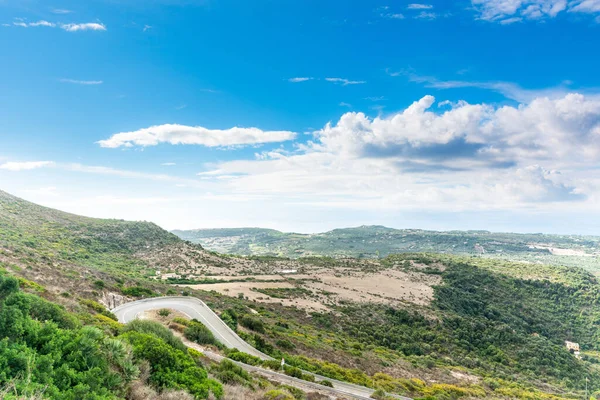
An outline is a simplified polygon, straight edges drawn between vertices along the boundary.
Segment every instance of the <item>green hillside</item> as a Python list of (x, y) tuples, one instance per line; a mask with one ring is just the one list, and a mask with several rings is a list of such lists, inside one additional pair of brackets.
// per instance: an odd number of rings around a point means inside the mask
[(182, 242), (178, 237), (149, 222), (133, 222), (118, 220), (87, 218), (36, 205), (0, 191), (0, 257), (4, 256), (8, 260), (20, 260), (27, 263), (32, 267), (37, 266), (79, 265), (126, 275), (130, 271), (135, 275), (142, 274), (147, 264), (134, 256), (136, 252), (160, 248)]
[(443, 232), (412, 229), (394, 229), (381, 226), (363, 226), (354, 228), (338, 229), (323, 233), (309, 234), (285, 233), (269, 229), (251, 228), (227, 229), (204, 229), (172, 232), (182, 238), (203, 245), (205, 248), (225, 253), (245, 255), (267, 255), (297, 258), (316, 255), (320, 256), (374, 258), (384, 257), (391, 254), (409, 252), (425, 252), (464, 255), (476, 255), (484, 257), (558, 265), (578, 266), (593, 271), (600, 271), (600, 237), (571, 235), (496, 233), (485, 231), (449, 231)]

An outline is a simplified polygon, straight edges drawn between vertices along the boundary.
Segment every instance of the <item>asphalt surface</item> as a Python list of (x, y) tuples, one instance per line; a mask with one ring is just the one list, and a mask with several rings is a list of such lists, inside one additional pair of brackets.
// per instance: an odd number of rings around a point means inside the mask
[[(126, 323), (138, 318), (142, 313), (149, 310), (167, 308), (176, 310), (185, 314), (191, 318), (196, 319), (204, 324), (222, 344), (230, 348), (235, 348), (241, 351), (258, 357), (264, 360), (274, 359), (255, 349), (243, 340), (228, 326), (202, 301), (193, 297), (162, 297), (136, 301), (124, 304), (111, 311), (118, 317), (119, 322)], [(369, 399), (373, 391), (372, 389), (332, 379), (308, 372), (314, 376), (317, 381), (327, 380), (333, 383), (333, 388), (295, 378), (266, 369), (236, 362), (245, 369), (275, 378), (279, 380), (302, 389), (309, 388), (330, 392), (334, 394), (347, 396), (357, 399)], [(204, 351), (205, 355), (218, 361), (224, 357), (217, 354)], [(406, 400), (412, 400), (408, 397), (393, 396), (399, 399)]]

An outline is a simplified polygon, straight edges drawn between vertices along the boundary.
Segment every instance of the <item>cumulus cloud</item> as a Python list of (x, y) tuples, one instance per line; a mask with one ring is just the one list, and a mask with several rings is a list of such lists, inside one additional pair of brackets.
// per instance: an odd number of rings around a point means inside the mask
[(49, 161), (31, 161), (27, 162), (7, 162), (0, 165), (0, 169), (4, 170), (13, 171), (18, 171), (31, 170), (46, 167), (53, 166), (55, 162)]
[(128, 132), (114, 134), (108, 139), (99, 141), (100, 147), (111, 148), (139, 146), (145, 147), (157, 145), (161, 143), (193, 145), (200, 145), (208, 147), (219, 147), (236, 146), (288, 141), (294, 139), (297, 134), (289, 131), (264, 131), (257, 128), (242, 128), (236, 127), (224, 130), (187, 126), (175, 124), (166, 124)]
[[(424, 96), (400, 111), (384, 116), (374, 117), (358, 112), (345, 112), (337, 119), (312, 132), (311, 140), (257, 153), (253, 159), (233, 160), (209, 164), (192, 179), (163, 174), (155, 174), (76, 164), (57, 164), (53, 167), (73, 172), (112, 176), (127, 179), (144, 179), (209, 191), (217, 196), (226, 195), (236, 199), (267, 198), (274, 203), (333, 208), (369, 210), (418, 210), (475, 212), (489, 210), (562, 210), (567, 202), (575, 203), (578, 210), (596, 210), (600, 195), (600, 177), (595, 168), (600, 162), (600, 99), (574, 93), (556, 97), (539, 97), (515, 106), (436, 101), (433, 96)], [(133, 132), (120, 133), (100, 143), (104, 147), (149, 146), (161, 143), (225, 146), (255, 143), (294, 137), (292, 132), (267, 132), (256, 129), (234, 128), (222, 131), (174, 125), (164, 125)], [(0, 169), (19, 170), (15, 167), (3, 164)]]
[(600, 12), (600, 0), (579, 0), (570, 2), (570, 7), (569, 11), (575, 12), (592, 13)]
[(427, 95), (401, 111), (386, 117), (371, 118), (363, 113), (350, 112), (343, 114), (336, 123), (330, 123), (313, 133), (314, 140), (289, 152), (281, 150), (257, 154), (256, 160), (240, 160), (221, 163), (202, 176), (217, 181), (219, 176), (228, 177), (219, 183), (233, 193), (268, 194), (293, 198), (298, 202), (353, 208), (437, 208), (447, 210), (499, 209), (543, 203), (550, 204), (572, 201), (587, 202), (600, 190), (600, 180), (589, 175), (589, 165), (596, 165), (600, 160), (600, 101), (577, 94), (570, 94), (558, 99), (538, 98), (524, 105), (497, 107), (485, 104), (454, 103), (444, 112), (431, 111), (436, 99)]

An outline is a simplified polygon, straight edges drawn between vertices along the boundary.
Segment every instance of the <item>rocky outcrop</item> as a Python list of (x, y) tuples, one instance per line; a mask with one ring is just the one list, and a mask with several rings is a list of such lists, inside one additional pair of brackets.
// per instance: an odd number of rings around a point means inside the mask
[(117, 307), (130, 301), (130, 299), (125, 296), (115, 293), (109, 292), (103, 292), (102, 296), (99, 302), (106, 306), (110, 310), (111, 310)]

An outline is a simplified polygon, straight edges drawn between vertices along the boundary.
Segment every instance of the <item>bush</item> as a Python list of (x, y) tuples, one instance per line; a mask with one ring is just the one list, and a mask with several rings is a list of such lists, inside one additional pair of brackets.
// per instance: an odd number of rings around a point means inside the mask
[(166, 317), (170, 315), (171, 313), (172, 312), (168, 309), (161, 309), (158, 311), (158, 315), (164, 317)]
[(327, 380), (323, 380), (318, 383), (320, 384), (327, 387), (333, 388), (333, 383), (331, 381)]
[(213, 367), (212, 371), (217, 379), (222, 382), (226, 384), (235, 384), (245, 386), (252, 386), (252, 378), (248, 372), (228, 359), (223, 359), (217, 366)]
[(290, 394), (280, 389), (274, 389), (276, 390), (271, 390), (265, 393), (264, 398), (266, 400), (295, 400), (295, 398)]
[(296, 346), (290, 341), (286, 339), (280, 339), (275, 342), (275, 344), (280, 348), (286, 350), (293, 350)]
[(181, 351), (187, 351), (187, 348), (179, 338), (175, 337), (171, 331), (162, 325), (156, 322), (136, 319), (128, 323), (123, 329), (124, 332), (128, 332), (133, 331), (146, 334), (149, 334), (162, 340), (172, 347)]
[(206, 345), (211, 345), (219, 347), (219, 343), (216, 339), (212, 332), (201, 323), (193, 319), (184, 330), (184, 336), (188, 339), (196, 343)]
[(239, 321), (240, 325), (241, 325), (253, 331), (260, 333), (265, 333), (265, 329), (264, 325), (262, 321), (258, 319), (248, 315), (244, 315)]
[(174, 319), (173, 317), (173, 322), (174, 322), (181, 325), (187, 326), (190, 324), (190, 320), (186, 319), (182, 317), (175, 317)]
[(156, 296), (156, 293), (153, 291), (151, 289), (139, 286), (134, 286), (136, 287), (129, 287), (122, 289), (122, 293), (127, 296), (140, 297), (151, 297)]
[(221, 313), (220, 317), (232, 330), (237, 331), (238, 323), (238, 319), (237, 315), (234, 310), (229, 309)]
[(93, 300), (87, 299), (81, 299), (80, 302), (81, 304), (86, 306), (96, 312), (114, 320), (114, 321), (118, 321), (118, 318), (104, 306), (101, 304)]
[(133, 331), (129, 331), (120, 337), (132, 344), (134, 356), (138, 360), (147, 360), (151, 368), (149, 381), (160, 388), (184, 388), (199, 399), (207, 399), (211, 391), (218, 398), (222, 398), (223, 392), (222, 386), (216, 382), (208, 379), (206, 370), (198, 365), (189, 353), (170, 346), (162, 339), (149, 334)]
[[(254, 366), (261, 365), (262, 360), (258, 357), (250, 355), (246, 353), (241, 352), (236, 349), (231, 349), (226, 351), (226, 356), (233, 360), (238, 361), (242, 363)], [(276, 363), (278, 361), (273, 361)]]

